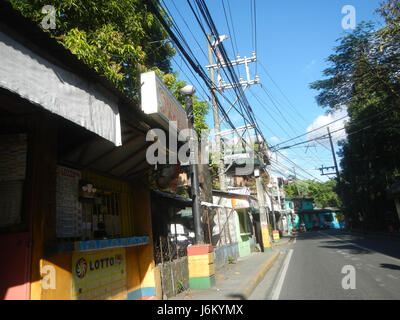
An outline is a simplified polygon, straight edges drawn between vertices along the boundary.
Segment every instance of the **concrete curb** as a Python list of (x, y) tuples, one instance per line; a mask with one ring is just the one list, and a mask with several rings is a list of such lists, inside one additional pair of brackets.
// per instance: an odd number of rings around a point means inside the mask
[(249, 279), (241, 289), (236, 292), (235, 296), (240, 298), (244, 300), (248, 298), (250, 294), (254, 291), (255, 287), (259, 284), (264, 277), (266, 273), (272, 266), (278, 257), (280, 253), (280, 250), (277, 250), (258, 270), (256, 274), (250, 279)]
[(285, 245), (292, 241), (293, 241), (293, 236), (291, 239), (283, 241), (284, 242), (280, 242), (272, 243), (272, 245), (273, 247)]

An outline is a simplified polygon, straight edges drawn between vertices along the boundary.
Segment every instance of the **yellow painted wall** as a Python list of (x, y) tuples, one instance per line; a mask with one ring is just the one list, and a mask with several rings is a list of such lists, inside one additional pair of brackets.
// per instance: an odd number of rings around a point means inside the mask
[(97, 188), (112, 191), (118, 193), (120, 198), (120, 219), (121, 233), (123, 237), (133, 236), (134, 230), (134, 215), (138, 213), (134, 209), (134, 205), (132, 199), (132, 189), (129, 184), (123, 182), (98, 175), (91, 172), (86, 171), (82, 171), (82, 179), (87, 180), (93, 183)]
[[(46, 270), (43, 267), (47, 265), (54, 267), (55, 275), (55, 289), (48, 288), (48, 289), (41, 288), (41, 300), (70, 300), (71, 296), (71, 266), (72, 256), (71, 252), (66, 254), (62, 254), (52, 257), (47, 260), (43, 258), (41, 262), (42, 270)], [(45, 274), (42, 274), (42, 280), (44, 276), (45, 278)], [(49, 275), (49, 273), (46, 274)], [(46, 282), (49, 283), (49, 281)]]
[(138, 257), (141, 281), (141, 287), (155, 287), (155, 276), (154, 271), (155, 267), (154, 256), (152, 231), (151, 216), (151, 212), (150, 191), (145, 187), (141, 188), (137, 188), (133, 189), (133, 203), (135, 215), (134, 216), (134, 230), (136, 235), (147, 235), (149, 238), (149, 245), (138, 247)]
[(137, 252), (137, 247), (128, 247), (127, 249), (126, 247), (127, 261), (127, 291), (129, 292), (135, 290), (140, 289), (141, 284), (140, 273), (138, 257)]

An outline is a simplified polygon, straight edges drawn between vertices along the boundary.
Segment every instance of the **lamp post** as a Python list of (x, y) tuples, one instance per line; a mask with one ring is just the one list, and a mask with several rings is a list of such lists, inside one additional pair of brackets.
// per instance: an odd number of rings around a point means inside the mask
[(192, 194), (192, 209), (194, 221), (195, 235), (195, 240), (196, 244), (204, 243), (204, 238), (201, 221), (201, 210), (200, 193), (198, 175), (198, 158), (194, 156), (197, 155), (197, 150), (193, 150), (196, 145), (193, 141), (195, 138), (193, 134), (194, 124), (193, 102), (192, 99), (193, 96), (196, 91), (194, 87), (189, 84), (180, 90), (180, 93), (184, 95), (185, 99), (186, 113), (191, 126), (189, 141), (190, 150), (191, 154), (190, 159), (191, 184)]

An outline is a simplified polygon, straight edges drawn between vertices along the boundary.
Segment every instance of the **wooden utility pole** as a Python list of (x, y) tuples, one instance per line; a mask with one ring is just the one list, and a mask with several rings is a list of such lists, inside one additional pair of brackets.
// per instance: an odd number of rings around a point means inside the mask
[(327, 127), (329, 137), (331, 148), (332, 153), (334, 162), (334, 164), (336, 172), (337, 180), (338, 184), (340, 183), (340, 179), (339, 172), (337, 164), (336, 157), (333, 145), (332, 138), (329, 127)]
[(297, 190), (298, 196), (301, 196), (298, 186), (297, 179), (296, 171), (295, 167), (293, 167), (295, 179), (296, 188)]
[[(218, 162), (218, 173), (220, 185), (220, 190), (226, 191), (227, 189), (225, 175), (225, 167), (221, 151), (220, 123), (217, 103), (216, 100), (216, 95), (215, 82), (214, 69), (210, 67), (210, 76), (212, 87), (212, 104), (214, 124), (214, 129), (216, 149), (217, 156)], [(213, 63), (213, 52), (211, 46), (212, 39), (211, 35), (207, 35), (208, 41), (207, 40), (208, 52), (209, 64), (212, 65)]]
[(259, 204), (260, 216), (260, 220), (261, 234), (263, 251), (270, 249), (271, 249), (271, 244), (269, 230), (268, 215), (266, 207), (266, 203), (264, 195), (265, 194), (262, 182), (262, 177), (260, 176), (259, 169), (255, 169), (258, 170), (255, 175), (257, 192), (257, 196)]

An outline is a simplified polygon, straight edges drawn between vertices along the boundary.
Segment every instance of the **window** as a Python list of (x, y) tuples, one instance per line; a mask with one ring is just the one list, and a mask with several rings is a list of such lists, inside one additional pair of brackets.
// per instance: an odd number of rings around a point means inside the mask
[(27, 134), (8, 134), (6, 135), (0, 135), (0, 227), (8, 232), (13, 228), (23, 223), (22, 210), (24, 184), (26, 173), (27, 149)]
[[(57, 182), (56, 205), (57, 209), (56, 230), (57, 238), (68, 238), (76, 240), (85, 240), (118, 238), (122, 236), (132, 236), (133, 232), (133, 228), (130, 205), (127, 188), (122, 182), (111, 180), (65, 167), (59, 166), (57, 169)], [(122, 219), (126, 225), (121, 225)], [(122, 227), (125, 228), (123, 233)]]
[(250, 220), (246, 210), (242, 210), (244, 209), (240, 210), (237, 210), (239, 222), (240, 234), (242, 235), (249, 234), (253, 233), (251, 231), (251, 223), (248, 221)]
[(93, 201), (88, 201), (81, 197), (82, 207), (82, 228), (83, 232), (82, 237), (85, 239), (91, 239), (114, 238), (120, 236), (120, 198), (118, 194), (114, 192), (102, 192), (104, 193), (99, 193)]

